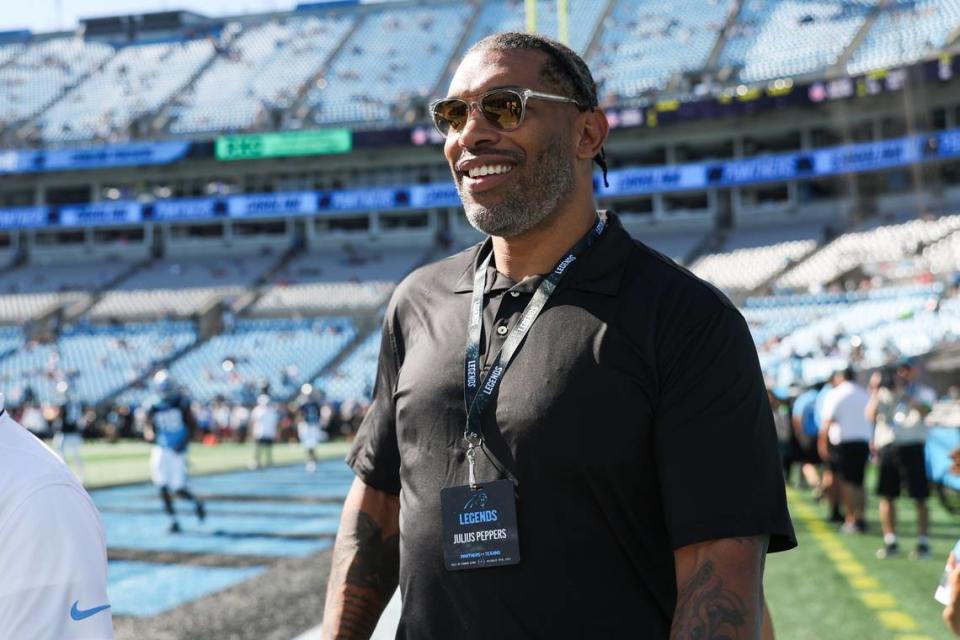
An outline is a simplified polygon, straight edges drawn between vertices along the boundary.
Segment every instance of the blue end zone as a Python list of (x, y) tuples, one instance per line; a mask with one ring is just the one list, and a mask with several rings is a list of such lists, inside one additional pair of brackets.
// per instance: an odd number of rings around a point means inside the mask
[(107, 533), (107, 548), (139, 549), (143, 550), (211, 553), (233, 555), (252, 555), (302, 556), (331, 547), (332, 539), (296, 539), (297, 534), (335, 534), (339, 523), (336, 517), (311, 519), (274, 517), (221, 517), (209, 516), (206, 523), (200, 525), (190, 511), (182, 510), (178, 518), (182, 528), (180, 534), (171, 534), (167, 532), (170, 521), (158, 508), (156, 514), (121, 514), (105, 512), (102, 516)]
[(214, 592), (220, 591), (264, 572), (264, 567), (223, 568), (182, 565), (166, 565), (140, 562), (112, 561), (109, 565), (108, 594), (114, 615), (149, 616), (158, 614)]
[[(198, 523), (191, 502), (178, 499), (175, 503), (181, 534), (168, 534), (170, 519), (164, 512), (156, 488), (145, 484), (92, 491), (92, 496), (99, 509), (106, 529), (108, 548), (114, 549), (230, 555), (300, 557), (330, 548), (339, 524), (342, 500), (349, 489), (354, 475), (341, 461), (318, 464), (317, 474), (307, 474), (301, 466), (276, 467), (259, 471), (244, 471), (192, 478), (188, 485), (197, 495), (223, 496), (206, 501), (207, 517), (204, 523)], [(137, 561), (111, 561), (109, 569), (109, 594), (115, 615), (152, 616), (236, 584), (264, 572), (268, 567), (216, 567), (185, 564), (160, 564)], [(230, 500), (229, 496), (253, 496), (255, 500)]]

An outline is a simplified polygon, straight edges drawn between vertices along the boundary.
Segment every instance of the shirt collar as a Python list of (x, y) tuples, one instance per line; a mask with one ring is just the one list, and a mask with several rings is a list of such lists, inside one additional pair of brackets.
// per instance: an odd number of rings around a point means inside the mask
[[(573, 264), (563, 282), (563, 286), (583, 291), (611, 296), (618, 294), (622, 277), (633, 243), (616, 215), (607, 211), (607, 228), (597, 241)], [(492, 242), (489, 237), (475, 248), (470, 262), (456, 282), (453, 289), (454, 293), (471, 293), (473, 289), (473, 278), (476, 268), (492, 248)], [(489, 266), (490, 270), (497, 274), (496, 278), (487, 277), (486, 293), (513, 288), (523, 292), (527, 291), (532, 292), (540, 284), (541, 276), (530, 277), (519, 283), (515, 283)]]

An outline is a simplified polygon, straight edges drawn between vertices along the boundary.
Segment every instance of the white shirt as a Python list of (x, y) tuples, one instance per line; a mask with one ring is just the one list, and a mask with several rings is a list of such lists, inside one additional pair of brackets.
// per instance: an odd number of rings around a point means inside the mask
[(276, 408), (268, 404), (266, 405), (259, 405), (254, 408), (251, 413), (252, 433), (254, 438), (259, 439), (263, 438), (275, 440), (279, 421), (279, 413)]
[(878, 402), (876, 420), (875, 446), (879, 448), (892, 444), (919, 444), (925, 442), (927, 429), (924, 416), (918, 409), (909, 407), (908, 396), (916, 403), (932, 407), (938, 398), (932, 388), (917, 383), (899, 396), (886, 388), (878, 390)]
[(5, 640), (112, 640), (114, 636), (107, 592), (107, 557), (104, 531), (99, 514), (90, 497), (57, 455), (4, 411), (0, 417), (0, 577), (0, 626)]
[(873, 431), (872, 426), (865, 416), (865, 411), (869, 398), (867, 391), (861, 387), (849, 381), (845, 381), (829, 391), (824, 399), (823, 414), (824, 425), (832, 422), (829, 427), (828, 436), (830, 443), (835, 445), (846, 442), (861, 441), (868, 442), (872, 439)]

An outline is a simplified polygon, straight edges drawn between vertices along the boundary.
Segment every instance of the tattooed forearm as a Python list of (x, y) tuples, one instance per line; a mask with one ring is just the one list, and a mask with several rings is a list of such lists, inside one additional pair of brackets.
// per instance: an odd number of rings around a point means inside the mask
[[(397, 586), (399, 574), (399, 556), (398, 505), (395, 498), (385, 498), (385, 494), (373, 495), (380, 492), (360, 491), (355, 496), (347, 498), (333, 554), (324, 617), (324, 638), (349, 640), (369, 638), (375, 628), (381, 613)], [(381, 504), (366, 504), (374, 508), (372, 513), (361, 509), (364, 500)]]
[(762, 621), (762, 580), (766, 543), (765, 537), (749, 538), (728, 538), (685, 547), (676, 551), (678, 592), (670, 640), (734, 640), (756, 638)]
[(398, 583), (399, 559), (399, 533), (384, 538), (382, 527), (367, 513), (358, 512), (352, 528), (346, 522), (341, 525), (331, 569), (331, 588), (334, 583), (334, 576), (342, 576), (342, 603), (340, 624), (334, 638), (368, 638), (374, 630), (380, 615)]
[(690, 582), (678, 591), (678, 601), (671, 633), (671, 640), (729, 640), (746, 637), (744, 632), (747, 619), (747, 610), (743, 600), (735, 593), (726, 588), (722, 580), (716, 573), (712, 561), (706, 561), (699, 569)]
[[(361, 512), (357, 515), (355, 531), (345, 531), (345, 536), (351, 539), (353, 550), (346, 576), (347, 585), (364, 589), (373, 589), (381, 598), (390, 596), (397, 585), (399, 566), (399, 533), (384, 538), (381, 526), (367, 513)], [(348, 555), (342, 552), (341, 556)]]

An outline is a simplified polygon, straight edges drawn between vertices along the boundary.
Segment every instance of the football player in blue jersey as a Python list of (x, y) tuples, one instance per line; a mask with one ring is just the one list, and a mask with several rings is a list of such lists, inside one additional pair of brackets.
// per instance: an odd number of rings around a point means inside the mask
[(166, 513), (171, 517), (170, 533), (180, 533), (180, 526), (177, 520), (173, 502), (174, 495), (190, 500), (194, 503), (197, 518), (201, 523), (205, 518), (204, 504), (187, 487), (186, 450), (196, 429), (196, 422), (190, 407), (189, 399), (180, 392), (166, 371), (162, 370), (156, 373), (153, 380), (155, 395), (145, 406), (145, 438), (154, 443), (150, 461), (152, 481), (159, 489)]
[(299, 416), (298, 431), (298, 437), (302, 447), (307, 450), (308, 458), (306, 469), (308, 473), (315, 473), (317, 460), (315, 452), (318, 443), (326, 439), (326, 434), (321, 430), (322, 410), (320, 392), (309, 384), (304, 384), (301, 388), (301, 393), (297, 405), (297, 411)]

